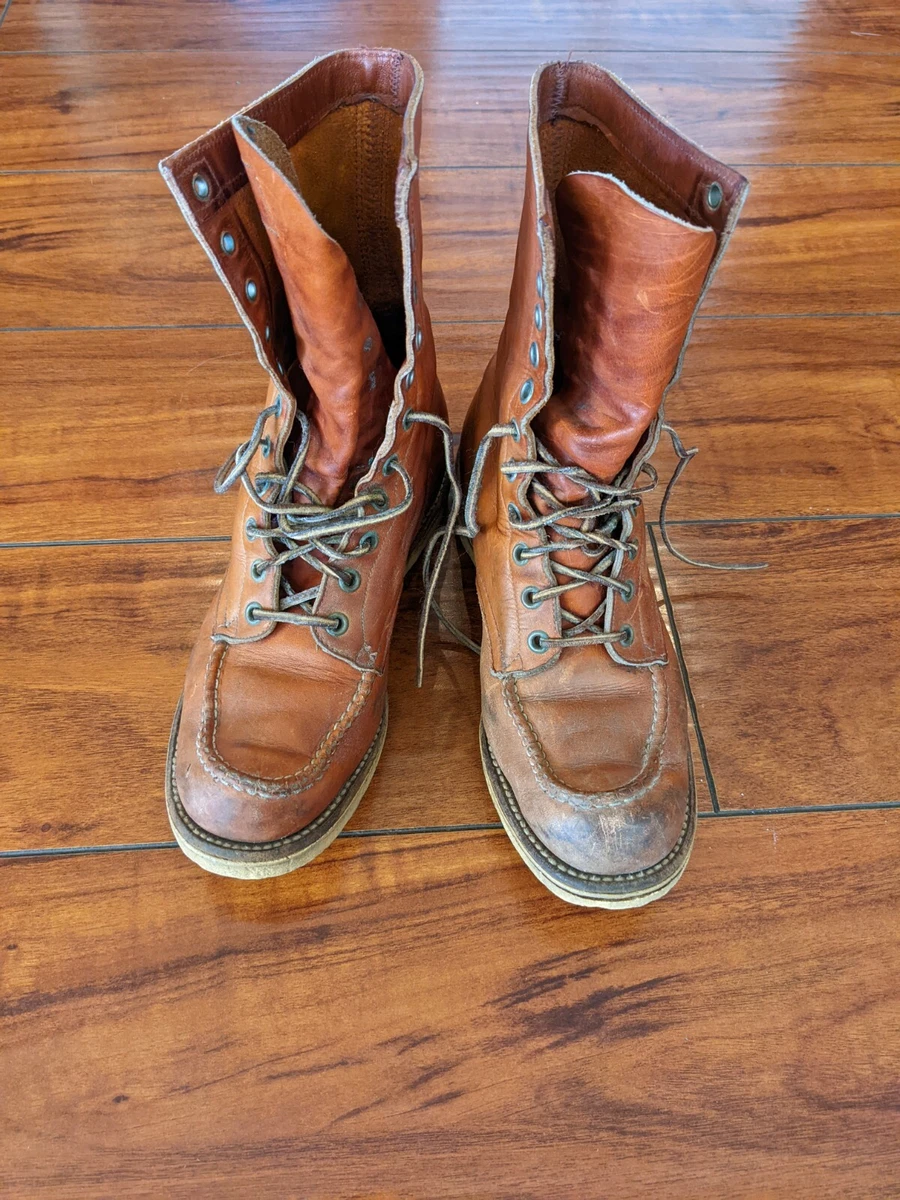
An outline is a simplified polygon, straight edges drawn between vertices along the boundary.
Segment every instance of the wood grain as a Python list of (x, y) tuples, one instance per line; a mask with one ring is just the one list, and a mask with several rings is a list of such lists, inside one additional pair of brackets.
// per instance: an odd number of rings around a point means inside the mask
[[(10, 57), (4, 64), (5, 102), (16, 118), (0, 126), (0, 158), (4, 170), (155, 169), (158, 160), (293, 74), (302, 63), (295, 50), (248, 51), (26, 55)], [(721, 53), (681, 54), (659, 52), (640, 55), (602, 54), (600, 63), (620, 76), (654, 109), (718, 157), (737, 163), (886, 162), (900, 159), (896, 120), (900, 91), (895, 61), (891, 56)], [(524, 162), (530, 77), (538, 62), (553, 56), (546, 46), (539, 53), (514, 54), (426, 52), (422, 159), (424, 166), (519, 166)]]
[[(4, 253), (7, 285), (0, 293), (0, 328), (28, 328), (235, 323), (236, 315), (202, 251), (197, 247), (161, 179), (151, 173), (77, 174), (0, 176), (0, 248)], [(893, 261), (900, 204), (896, 170), (882, 167), (751, 169), (753, 188), (741, 225), (703, 308), (706, 315), (897, 312), (900, 304)], [(518, 225), (523, 175), (521, 168), (422, 172), (426, 289), (433, 316), (439, 320), (501, 319), (505, 314)]]
[(246, 1196), (249, 1191), (302, 1196), (622, 1196), (695, 1200), (697, 1196), (888, 1199), (900, 1187), (900, 1153), (896, 1136), (898, 912), (895, 853), (900, 812), (720, 819), (702, 821), (692, 864), (675, 893), (650, 909), (616, 915), (572, 909), (549, 896), (522, 866), (502, 832), (347, 840), (296, 876), (244, 884), (205, 875), (173, 851), (5, 863), (0, 945), (5, 1195), (18, 1197), (87, 1195)]
[(275, 0), (253, 0), (237, 5), (221, 0), (159, 0), (149, 5), (140, 0), (78, 0), (74, 5), (51, 0), (14, 0), (0, 37), (0, 49), (10, 51), (139, 50), (234, 49), (296, 49), (298, 62), (341, 45), (400, 45), (422, 56), (431, 48), (469, 52), (491, 47), (497, 55), (526, 48), (539, 55), (556, 46), (562, 51), (611, 50), (647, 51), (792, 49), (813, 52), (899, 52), (900, 43), (893, 0), (827, 0), (810, 8), (793, 0), (701, 0), (690, 4), (659, 0), (599, 0), (588, 7), (583, 0), (556, 0), (553, 4), (511, 8), (478, 0), (435, 0), (413, 6), (398, 6), (389, 0), (323, 5), (315, 0), (299, 0), (287, 5)]
[(900, 728), (900, 668), (896, 651), (900, 630), (900, 519), (736, 526), (683, 526), (676, 533), (678, 547), (689, 555), (715, 562), (769, 561), (769, 570), (733, 573), (702, 571), (663, 556), (663, 565), (722, 809), (900, 801), (895, 764)]
[[(216, 468), (249, 432), (265, 388), (247, 334), (241, 329), (3, 333), (0, 342), (5, 371), (0, 380), (0, 434), (5, 448), (0, 486), (0, 542), (229, 535), (232, 504), (215, 496), (210, 485)], [(669, 511), (672, 520), (897, 511), (900, 444), (896, 430), (896, 378), (900, 363), (900, 318), (819, 320), (700, 321), (695, 329), (682, 378), (670, 396), (666, 410), (687, 444), (698, 445), (701, 452), (678, 485)], [(460, 323), (436, 326), (439, 371), (455, 429), (460, 429), (467, 407), (498, 339), (499, 324)], [(675, 464), (665, 443), (656, 457), (664, 481)], [(659, 493), (648, 500), (648, 513), (656, 515)]]
[[(0, 677), (7, 681), (3, 707), (6, 736), (0, 751), (0, 851), (164, 841), (171, 839), (163, 802), (165, 756), (171, 721), (195, 633), (224, 569), (228, 544), (183, 542), (163, 545), (70, 546), (0, 551)], [(497, 821), (482, 775), (477, 738), (480, 708), (477, 659), (432, 622), (424, 687), (416, 689), (416, 641), (422, 593), (416, 578), (403, 596), (392, 646), (390, 677), (390, 729), (379, 769), (351, 829), (411, 828)], [(461, 591), (460, 566), (451, 562), (442, 590), (442, 605), (457, 625), (480, 637), (473, 578), (466, 559), (466, 592)], [(699, 756), (695, 762), (700, 808), (712, 807)]]

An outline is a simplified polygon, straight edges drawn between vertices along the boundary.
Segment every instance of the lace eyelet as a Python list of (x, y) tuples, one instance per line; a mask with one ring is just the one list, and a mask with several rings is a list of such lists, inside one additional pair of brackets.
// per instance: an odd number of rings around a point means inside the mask
[(626, 552), (629, 559), (632, 560), (636, 559), (639, 550), (637, 543), (631, 542), (627, 544)]
[(251, 564), (250, 571), (250, 575), (253, 580), (260, 583), (264, 578), (267, 570), (269, 560), (261, 559), (257, 559)]
[(532, 366), (537, 367), (539, 363), (539, 348), (536, 342), (532, 342), (529, 351), (529, 358)]
[(274, 412), (274, 416), (280, 417), (282, 413), (282, 395), (280, 393), (276, 398)]
[(516, 505), (510, 503), (508, 506), (508, 517), (511, 523), (517, 522), (521, 520), (521, 514)]
[(265, 435), (260, 442), (260, 448), (263, 457), (268, 458), (271, 453), (272, 447), (271, 437)]
[(410, 418), (415, 410), (410, 406), (405, 410), (401, 420), (401, 425), (404, 431), (409, 431), (413, 423)]
[(634, 640), (634, 631), (630, 625), (624, 625), (619, 633), (619, 642), (624, 647), (630, 647)]
[(527, 561), (526, 553), (528, 548), (525, 544), (520, 542), (515, 545), (512, 550), (512, 558), (515, 564), (520, 566), (524, 565)]
[(346, 633), (349, 627), (349, 619), (344, 613), (336, 612), (330, 615), (329, 619), (328, 631), (332, 637), (339, 637)]
[(359, 588), (361, 580), (360, 572), (353, 568), (349, 568), (338, 577), (339, 588), (344, 591), (349, 593), (354, 592)]
[(377, 545), (379, 540), (378, 533), (373, 530), (365, 532), (359, 540), (358, 547), (360, 554), (367, 554), (374, 550)]
[(377, 488), (372, 490), (374, 494), (371, 502), (376, 511), (383, 511), (388, 507), (389, 501), (387, 494), (383, 488)]
[(538, 589), (532, 586), (528, 586), (521, 592), (521, 600), (524, 606), (530, 609), (534, 609), (540, 606), (543, 601), (536, 598), (536, 593)]
[(245, 534), (249, 540), (253, 540), (259, 532), (259, 528), (254, 518), (250, 517), (245, 524)]
[(513, 431), (510, 435), (514, 441), (518, 442), (521, 437), (521, 428), (517, 420), (513, 419), (510, 423), (512, 425)]
[(541, 654), (546, 652), (549, 647), (548, 635), (541, 631), (533, 631), (528, 637), (527, 642), (529, 647), (534, 653)]
[(399, 466), (399, 459), (396, 454), (392, 454), (385, 461), (382, 467), (382, 476), (388, 476), (394, 472)]
[(248, 624), (253, 625), (257, 625), (261, 623), (262, 619), (259, 615), (261, 609), (259, 604), (255, 602), (251, 602), (246, 606), (244, 616)]
[(621, 600), (625, 603), (630, 603), (634, 597), (635, 591), (635, 586), (633, 581), (629, 580), (624, 582), (620, 595)]
[(534, 384), (532, 380), (528, 378), (522, 385), (520, 389), (520, 402), (523, 404), (527, 404), (532, 398), (534, 391)]

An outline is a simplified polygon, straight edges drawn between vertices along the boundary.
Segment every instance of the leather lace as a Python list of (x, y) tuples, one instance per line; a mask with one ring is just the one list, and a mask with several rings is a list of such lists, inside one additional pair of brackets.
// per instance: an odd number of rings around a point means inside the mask
[[(625, 518), (640, 506), (643, 495), (655, 489), (659, 481), (656, 469), (649, 461), (662, 431), (669, 435), (678, 460), (665, 489), (658, 517), (659, 532), (666, 547), (680, 561), (702, 568), (728, 571), (764, 569), (768, 564), (711, 563), (690, 558), (672, 544), (667, 528), (667, 511), (673, 488), (698, 448), (686, 449), (674, 428), (660, 419), (623, 483), (605, 484), (583, 468), (560, 465), (538, 440), (534, 459), (513, 459), (501, 464), (500, 470), (509, 477), (525, 476), (531, 480), (530, 488), (548, 511), (528, 517), (511, 506), (508, 520), (513, 530), (545, 533), (546, 540), (539, 546), (515, 548), (519, 561), (546, 556), (554, 584), (530, 589), (529, 602), (535, 605), (549, 599), (560, 599), (568, 592), (587, 584), (603, 588), (603, 599), (587, 617), (579, 617), (560, 606), (561, 619), (565, 624), (557, 638), (542, 634), (542, 649), (614, 643), (631, 644), (631, 629), (606, 630), (601, 627), (615, 591), (630, 599), (632, 585), (618, 578), (625, 556), (635, 556), (639, 547), (625, 535)], [(478, 654), (481, 648), (450, 621), (434, 601), (438, 576), (447, 551), (447, 531), (472, 540), (480, 531), (475, 514), (491, 441), (508, 436), (517, 441), (522, 434), (518, 422), (513, 421), (495, 425), (485, 433), (478, 447), (466, 497), (463, 524), (455, 526), (460, 504), (458, 484), (448, 527), (434, 536), (433, 544), (444, 538), (439, 561), (430, 569), (430, 549), (425, 561), (426, 595), (420, 632), (419, 672), (421, 681), (425, 629), (431, 606), (451, 635)], [(584, 490), (585, 496), (572, 503), (561, 502), (539, 476), (563, 475)], [(574, 550), (596, 560), (588, 570), (566, 565), (551, 556)], [(447, 429), (445, 448), (450, 443)]]
[[(258, 472), (252, 481), (247, 468), (261, 445), (265, 454), (271, 453), (271, 441), (262, 434), (267, 419), (281, 413), (281, 398), (260, 412), (249, 439), (236, 449), (217, 474), (213, 489), (221, 495), (239, 480), (267, 521), (262, 524), (251, 518), (244, 529), (249, 540), (261, 542), (268, 556), (257, 559), (251, 569), (256, 580), (261, 580), (269, 571), (282, 570), (277, 607), (267, 608), (252, 602), (244, 614), (251, 624), (271, 622), (328, 629), (335, 636), (346, 629), (344, 614), (323, 614), (313, 611), (322, 582), (295, 592), (282, 569), (294, 561), (303, 561), (320, 576), (333, 578), (346, 592), (355, 590), (361, 579), (351, 562), (373, 551), (378, 539), (374, 527), (397, 518), (413, 501), (412, 480), (396, 455), (389, 456), (382, 468), (384, 476), (396, 472), (404, 482), (405, 495), (400, 503), (391, 507), (385, 489), (372, 484), (337, 506), (326, 506), (299, 479), (309, 450), (309, 423), (302, 411), (296, 414), (302, 436), (288, 472)], [(407, 420), (421, 419), (425, 414), (408, 413)], [(349, 545), (354, 534), (363, 533), (354, 547)]]

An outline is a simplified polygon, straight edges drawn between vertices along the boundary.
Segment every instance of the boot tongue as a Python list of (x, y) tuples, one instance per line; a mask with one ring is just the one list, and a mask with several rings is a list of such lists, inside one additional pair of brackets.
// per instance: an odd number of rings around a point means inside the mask
[(301, 186), (288, 150), (276, 133), (263, 123), (240, 116), (232, 121), (237, 143), (283, 283), (295, 335), (299, 362), (311, 390), (305, 409), (309, 422), (309, 448), (299, 481), (328, 506), (347, 498), (381, 443), (392, 399), (396, 372), (387, 355), (377, 325), (359, 290), (350, 261), (340, 245), (326, 233), (301, 195)]
[[(577, 172), (565, 176), (556, 190), (556, 208), (568, 269), (568, 288), (555, 313), (559, 340), (556, 377), (558, 389), (534, 420), (535, 435), (560, 464), (581, 467), (601, 482), (612, 483), (627, 465), (660, 408), (665, 389), (672, 378), (717, 245), (714, 230), (692, 226), (640, 200), (622, 183), (608, 175)], [(588, 616), (600, 602), (600, 588), (584, 585), (563, 595), (562, 605), (580, 617)], [(562, 475), (547, 473), (543, 482), (563, 504), (584, 500), (585, 490)], [(577, 551), (552, 556), (565, 564), (589, 570), (594, 561)], [(534, 491), (531, 500), (538, 512), (546, 513), (550, 506)]]
[[(581, 466), (602, 482), (612, 482), (625, 466), (658, 411), (666, 388), (672, 377), (716, 247), (715, 231), (690, 225), (638, 199), (625, 185), (608, 175), (578, 172), (565, 176), (556, 190), (556, 207), (568, 268), (568, 289), (555, 319), (560, 336), (557, 358), (558, 389), (533, 422), (541, 442), (563, 464)], [(561, 499), (572, 499), (573, 484), (556, 475), (550, 484)]]

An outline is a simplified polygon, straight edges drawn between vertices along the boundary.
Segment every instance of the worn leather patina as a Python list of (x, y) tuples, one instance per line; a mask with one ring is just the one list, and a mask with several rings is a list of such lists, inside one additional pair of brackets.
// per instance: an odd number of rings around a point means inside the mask
[(318, 854), (348, 819), (378, 759), (386, 721), (386, 678), (390, 641), (406, 565), (439, 518), (444, 473), (440, 426), (447, 413), (436, 374), (432, 328), (422, 292), (422, 241), (418, 176), (423, 74), (413, 58), (392, 50), (353, 50), (327, 55), (161, 164), (162, 173), (248, 328), (269, 386), (252, 434), (220, 472), (218, 490), (239, 485), (230, 561), (191, 656), (169, 757), (169, 815), (182, 848), (205, 868), (238, 877), (282, 873)]
[(549, 888), (574, 904), (632, 907), (666, 893), (684, 870), (694, 831), (695, 813), (684, 686), (651, 580), (641, 496), (654, 479), (648, 460), (660, 438), (664, 394), (679, 372), (692, 321), (748, 191), (746, 180), (697, 148), (653, 115), (615, 78), (592, 64), (552, 63), (538, 71), (532, 83), (526, 187), (509, 308), (499, 343), (466, 418), (460, 458), (484, 630), (481, 655), (482, 750), (488, 783), (504, 824), (525, 861)]

